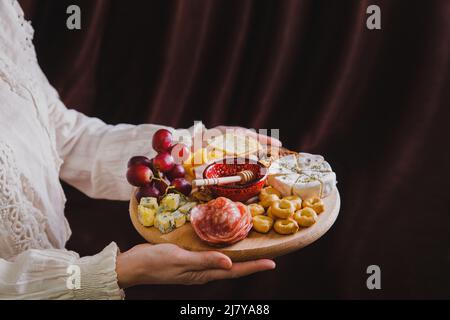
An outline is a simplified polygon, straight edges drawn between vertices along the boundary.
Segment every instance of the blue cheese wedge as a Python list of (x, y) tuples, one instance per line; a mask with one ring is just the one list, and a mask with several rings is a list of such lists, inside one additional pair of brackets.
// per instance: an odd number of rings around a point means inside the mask
[(157, 211), (158, 207), (159, 207), (157, 198), (151, 197), (143, 197), (142, 199), (141, 197), (140, 205), (144, 207), (152, 209), (156, 209)]
[(190, 221), (190, 213), (193, 208), (197, 205), (197, 202), (189, 202), (181, 206), (178, 210), (179, 211), (185, 215), (187, 221)]
[(189, 214), (193, 207), (194, 208), (197, 204), (197, 202), (189, 202), (181, 206), (178, 210), (179, 211), (184, 214)]
[(281, 192), (283, 196), (295, 195), (299, 196), (303, 199), (318, 197), (324, 198), (330, 195), (336, 184), (336, 175), (329, 164), (322, 156), (304, 153), (286, 156), (274, 161), (268, 171), (268, 183), (276, 189)]
[(179, 228), (185, 224), (187, 220), (186, 218), (186, 214), (183, 213), (177, 210), (178, 211), (173, 212), (172, 214), (173, 220), (175, 227), (175, 228)]
[(164, 210), (169, 211), (174, 211), (178, 209), (180, 205), (181, 201), (181, 197), (179, 194), (175, 193), (168, 193), (161, 201), (161, 206)]
[(170, 232), (174, 230), (175, 228), (175, 224), (174, 219), (172, 215), (172, 212), (164, 212), (162, 213), (158, 213), (155, 218), (154, 225), (157, 229), (158, 228), (161, 233), (165, 234)]
[(173, 212), (169, 211), (162, 212), (157, 214), (155, 218), (154, 226), (159, 229), (160, 233), (166, 234), (171, 232), (177, 228), (181, 227), (186, 223), (187, 219), (185, 214), (177, 210)]

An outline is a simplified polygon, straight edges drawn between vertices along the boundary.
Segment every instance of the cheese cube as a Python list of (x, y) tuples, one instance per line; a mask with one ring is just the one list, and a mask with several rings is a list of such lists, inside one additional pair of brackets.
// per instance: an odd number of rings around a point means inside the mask
[(138, 208), (138, 219), (141, 224), (146, 227), (150, 227), (154, 225), (154, 223), (156, 210), (157, 209), (144, 207), (143, 205), (139, 205)]
[(164, 234), (168, 233), (174, 230), (175, 226), (174, 220), (172, 214), (169, 212), (162, 212), (164, 213), (157, 214), (155, 219), (154, 226), (159, 229), (160, 232)]
[(189, 202), (189, 199), (184, 195), (180, 193), (177, 194), (180, 196), (180, 200), (178, 208), (179, 208), (185, 205)]
[(151, 197), (145, 197), (141, 199), (140, 204), (141, 206), (152, 209), (158, 209), (158, 202), (157, 198)]
[(178, 209), (181, 213), (186, 214), (188, 214), (192, 209), (192, 208), (196, 206), (198, 204), (195, 202), (189, 202), (183, 205)]
[(161, 207), (168, 211), (175, 211), (180, 205), (181, 197), (179, 194), (173, 193), (169, 193), (171, 194), (168, 194), (162, 199), (161, 203)]
[(182, 226), (186, 223), (186, 215), (180, 212), (180, 211), (176, 211), (172, 213), (172, 217), (174, 222), (175, 227), (178, 228)]

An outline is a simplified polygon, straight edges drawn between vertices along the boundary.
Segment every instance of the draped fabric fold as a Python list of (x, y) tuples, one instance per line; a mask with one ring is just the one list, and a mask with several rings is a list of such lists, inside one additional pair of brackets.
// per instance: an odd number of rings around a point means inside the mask
[[(131, 289), (127, 297), (156, 298), (450, 298), (449, 273), (450, 218), (448, 206), (450, 167), (449, 121), (450, 115), (450, 0), (407, 1), (350, 0), (342, 1), (289, 0), (275, 1), (245, 0), (165, 0), (158, 1), (78, 0), (21, 0), (22, 4), (36, 31), (35, 40), (40, 63), (68, 106), (111, 123), (138, 123), (147, 122), (178, 127), (190, 127), (194, 120), (201, 120), (209, 127), (221, 124), (260, 128), (279, 128), (282, 140), (287, 148), (324, 155), (336, 170), (343, 203), (340, 216), (336, 224), (324, 238), (306, 249), (278, 259), (278, 271), (244, 279), (189, 288), (159, 287)], [(129, 223), (125, 205), (91, 201), (69, 188), (68, 214), (75, 233), (71, 245), (83, 255), (95, 252), (108, 240), (116, 240), (123, 249), (141, 241)], [(82, 29), (74, 32), (66, 28), (66, 7), (77, 3), (82, 11)], [(368, 291), (366, 268), (374, 263), (382, 269), (382, 291)], [(382, 15), (382, 30), (366, 29), (367, 7), (372, 4), (380, 5)], [(108, 228), (104, 223), (106, 209), (109, 217)], [(80, 216), (79, 211), (93, 213)]]

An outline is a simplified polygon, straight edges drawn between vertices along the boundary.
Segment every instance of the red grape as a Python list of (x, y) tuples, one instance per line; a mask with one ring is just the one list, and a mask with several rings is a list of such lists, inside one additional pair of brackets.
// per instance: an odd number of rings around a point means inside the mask
[(136, 194), (136, 198), (139, 203), (142, 197), (151, 197), (158, 198), (161, 196), (161, 192), (154, 186), (153, 185), (150, 185), (142, 187), (139, 188), (137, 193)]
[(192, 190), (192, 186), (186, 179), (182, 178), (177, 178), (172, 181), (171, 186), (172, 186), (179, 192), (180, 192), (186, 196), (189, 196)]
[(189, 157), (191, 152), (190, 153), (190, 149), (184, 144), (175, 144), (171, 149), (171, 154), (174, 159), (176, 163), (181, 164), (185, 162)]
[(168, 152), (172, 146), (173, 144), (173, 140), (172, 133), (168, 130), (164, 129), (160, 129), (155, 133), (153, 137), (152, 142), (153, 149), (159, 153)]
[(151, 169), (147, 166), (141, 164), (137, 164), (132, 166), (128, 168), (126, 176), (129, 183), (134, 186), (139, 187), (145, 186), (146, 185), (151, 182), (152, 176), (153, 175)]
[(179, 164), (176, 164), (172, 169), (172, 170), (167, 173), (167, 176), (171, 181), (177, 178), (184, 178), (186, 173), (186, 172), (183, 166)]
[(164, 173), (166, 173), (170, 171), (174, 166), (175, 165), (173, 157), (168, 153), (159, 153), (153, 160), (153, 164), (156, 169)]
[(143, 156), (135, 156), (130, 159), (127, 166), (129, 168), (132, 166), (140, 164), (143, 165), (150, 167), (151, 167), (151, 162), (147, 157)]

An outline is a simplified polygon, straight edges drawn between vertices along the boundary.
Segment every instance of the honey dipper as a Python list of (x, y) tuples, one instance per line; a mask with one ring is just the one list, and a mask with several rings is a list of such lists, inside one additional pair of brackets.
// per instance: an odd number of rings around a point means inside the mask
[(192, 186), (195, 187), (217, 185), (221, 185), (235, 183), (245, 184), (255, 179), (255, 174), (250, 170), (246, 170), (238, 173), (234, 176), (222, 177), (218, 178), (202, 179), (197, 179), (192, 181)]

